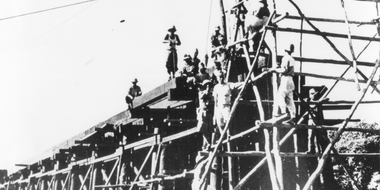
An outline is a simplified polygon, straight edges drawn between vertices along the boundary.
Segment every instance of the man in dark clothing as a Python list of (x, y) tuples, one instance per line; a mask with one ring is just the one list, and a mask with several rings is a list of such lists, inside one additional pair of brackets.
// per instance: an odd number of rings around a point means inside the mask
[(176, 29), (174, 25), (172, 28), (168, 29), (168, 31), (169, 33), (165, 36), (164, 41), (163, 43), (167, 43), (169, 45), (168, 50), (168, 57), (166, 63), (167, 73), (168, 71), (169, 76), (169, 80), (173, 78), (174, 78), (175, 73), (178, 69), (178, 58), (176, 48), (176, 46), (181, 45), (181, 42), (179, 37), (176, 33), (175, 35)]
[(212, 48), (211, 57), (212, 59), (215, 55), (215, 49), (221, 45), (222, 45), (220, 40), (219, 40), (220, 38), (218, 37), (224, 34), (220, 33), (220, 28), (218, 25), (216, 28), (215, 26), (215, 31), (213, 35), (211, 37), (211, 50)]
[(133, 108), (133, 104), (132, 103), (136, 96), (137, 97), (142, 95), (142, 93), (141, 89), (137, 84), (138, 80), (136, 79), (135, 78), (132, 82), (133, 85), (129, 88), (128, 95), (126, 97), (126, 101), (128, 105), (128, 109), (129, 109)]

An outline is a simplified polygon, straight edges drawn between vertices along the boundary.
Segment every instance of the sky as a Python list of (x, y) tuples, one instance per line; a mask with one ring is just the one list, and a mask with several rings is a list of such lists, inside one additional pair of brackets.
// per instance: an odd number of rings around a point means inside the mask
[[(7, 169), (11, 172), (21, 168), (15, 166), (67, 139), (127, 109), (124, 98), (133, 78), (137, 78), (144, 93), (166, 82), (168, 78), (165, 67), (166, 47), (162, 42), (168, 28), (175, 25), (182, 44), (178, 49), (179, 59), (185, 54), (193, 54), (195, 48), (199, 49), (201, 60), (210, 47), (209, 37), (214, 27), (220, 23), (218, 0), (106, 0), (85, 1), (75, 0), (14, 0), (0, 2), (0, 129), (2, 136), (0, 140), (0, 169)], [(343, 19), (344, 15), (339, 1), (324, 0), (320, 1), (298, 0), (298, 4), (307, 16)], [(320, 37), (305, 36), (303, 42), (303, 55), (307, 57), (340, 59)], [(369, 2), (346, 1), (349, 19), (367, 21), (377, 16), (375, 3)], [(331, 94), (332, 99), (342, 99), (355, 100), (359, 93), (353, 83), (340, 83)], [(304, 71), (338, 76), (348, 67), (329, 65), (323, 68), (309, 63), (309, 67), (304, 66)], [(279, 34), (278, 43), (281, 50), (290, 42), (295, 44), (296, 50), (300, 48), (299, 41), (300, 35), (285, 33)], [(379, 121), (380, 106), (361, 108), (370, 112), (360, 111), (356, 116), (369, 121)], [(370, 45), (359, 60), (373, 62), (378, 58), (379, 42)], [(352, 33), (372, 37), (376, 31), (374, 26), (352, 26)], [(286, 1), (277, 1), (278, 13), (288, 12), (292, 15), (297, 15), (296, 10)], [(333, 26), (328, 24), (314, 23), (323, 30), (345, 33), (347, 29), (346, 25)], [(346, 56), (350, 58), (347, 39), (334, 40)], [(299, 21), (283, 21), (279, 26), (300, 28)], [(307, 80), (309, 84), (320, 84), (331, 85), (332, 81), (322, 80)], [(354, 41), (355, 50), (357, 55), (366, 44), (362, 42)], [(376, 93), (368, 94), (368, 100), (380, 100), (380, 95)], [(368, 75), (372, 69), (360, 68)], [(301, 53), (297, 51), (293, 54), (298, 57)], [(227, 8), (234, 3), (225, 3)], [(352, 73), (346, 77), (352, 78)]]

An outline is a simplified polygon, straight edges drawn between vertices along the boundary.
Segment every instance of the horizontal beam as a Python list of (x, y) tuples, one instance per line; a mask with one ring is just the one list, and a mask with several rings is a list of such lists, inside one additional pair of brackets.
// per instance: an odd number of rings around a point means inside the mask
[[(263, 151), (235, 151), (231, 152), (227, 152), (217, 153), (217, 156), (226, 157), (243, 157), (260, 156), (264, 157), (267, 154)], [(380, 153), (339, 153), (338, 155), (336, 154), (330, 154), (331, 157), (376, 157), (380, 156)], [(322, 155), (320, 154), (309, 154), (305, 152), (299, 153), (285, 152), (287, 153), (281, 152), (280, 155), (282, 157), (319, 157)], [(207, 156), (210, 152), (201, 152), (201, 155)]]
[[(345, 23), (345, 20), (341, 19), (333, 19), (323, 18), (307, 17), (310, 21), (328, 22), (337, 23)], [(377, 22), (369, 21), (371, 22), (365, 21), (347, 21), (351, 24), (360, 24), (375, 25), (376, 23)], [(299, 16), (296, 16), (290, 15), (285, 17), (287, 19), (291, 19), (300, 20), (303, 19)], [(370, 1), (375, 1), (373, 0), (367, 0)], [(376, 1), (379, 2), (379, 0)]]
[(129, 187), (132, 185), (128, 184), (121, 184), (117, 185), (96, 185), (95, 188), (110, 188), (125, 187)]
[[(266, 123), (262, 123), (261, 122), (260, 127), (267, 128), (277, 127), (280, 128), (284, 128), (291, 129), (289, 128), (306, 129), (314, 129), (331, 130), (336, 130), (338, 129), (340, 125), (331, 126), (317, 125), (318, 126), (314, 125), (299, 124), (295, 125), (279, 124)], [(345, 131), (352, 131), (363, 132), (367, 133), (367, 132), (380, 135), (380, 131), (378, 130), (367, 129), (359, 128), (345, 128)]]
[[(347, 65), (347, 62), (345, 61), (329, 59), (319, 59), (313, 58), (297, 57), (293, 57), (296, 61), (303, 62), (319, 63), (334, 64), (343, 65)], [(375, 66), (375, 63), (371, 62), (369, 62), (357, 61), (357, 65), (360, 66), (367, 66), (371, 67)]]
[[(304, 73), (296, 72), (294, 73), (295, 75), (304, 76), (318, 78), (329, 79), (333, 80), (337, 80), (349, 82), (355, 82), (355, 79), (349, 79), (341, 77), (331, 76), (315, 74), (309, 73)], [(372, 84), (380, 84), (380, 81), (372, 81)], [(360, 83), (365, 83), (368, 81), (364, 80), (359, 80)]]
[[(333, 37), (342, 38), (347, 38), (347, 35), (343, 34), (327, 32), (321, 32), (309, 30), (304, 30), (292, 28), (288, 28), (276, 27), (268, 26), (267, 29), (274, 30), (282, 32), (293, 32), (307, 34), (317, 35), (321, 35)], [(371, 37), (359, 36), (353, 35), (352, 34), (351, 39), (359, 40), (372, 41), (380, 42), (380, 38), (375, 38)]]

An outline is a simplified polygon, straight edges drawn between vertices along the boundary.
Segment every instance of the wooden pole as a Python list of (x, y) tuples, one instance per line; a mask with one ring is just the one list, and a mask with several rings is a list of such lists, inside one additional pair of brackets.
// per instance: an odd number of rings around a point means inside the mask
[(345, 14), (345, 22), (347, 26), (347, 31), (348, 41), (352, 57), (353, 60), (352, 60), (355, 76), (355, 81), (357, 88), (358, 91), (360, 91), (360, 86), (358, 80), (357, 66), (355, 53), (353, 48), (351, 36), (351, 31), (350, 26), (348, 20), (347, 13), (344, 5), (344, 1), (342, 0), (341, 0), (341, 4), (344, 12)]
[[(272, 187), (274, 189), (279, 189), (279, 184), (276, 177), (275, 165), (273, 161), (272, 156), (270, 152), (270, 136), (268, 130), (269, 129), (264, 129), (265, 143), (265, 150), (267, 154), (268, 164), (268, 168), (269, 170)], [(259, 111), (260, 120), (263, 121), (265, 120), (264, 115), (264, 113), (262, 109), (262, 105), (261, 101), (260, 96), (257, 96), (258, 92), (257, 93), (257, 88), (255, 85), (253, 88), (255, 95), (255, 97), (259, 97), (259, 99), (257, 99)], [(246, 45), (244, 45), (243, 50), (245, 54), (245, 57), (247, 62), (247, 66), (249, 67), (255, 63), (254, 61), (251, 65), (250, 63), (250, 59), (247, 48), (248, 49)], [(252, 77), (254, 77), (253, 74)]]
[(95, 164), (94, 167), (94, 168), (92, 172), (92, 177), (91, 181), (92, 185), (91, 186), (91, 190), (95, 190), (95, 189), (97, 182), (97, 174), (98, 168)]
[[(210, 169), (212, 162), (214, 159), (216, 153), (220, 147), (222, 143), (222, 140), (226, 134), (226, 133), (229, 128), (231, 124), (231, 119), (234, 115), (239, 101), (247, 85), (251, 78), (247, 77), (243, 85), (242, 89), (239, 93), (234, 102), (233, 106), (232, 106), (229, 118), (227, 121), (226, 125), (221, 134), (220, 139), (217, 144), (212, 153), (209, 157), (208, 160), (205, 170), (204, 174), (200, 180), (200, 181), (202, 185), (205, 181), (206, 177), (210, 171)], [(264, 30), (263, 35), (258, 47), (260, 48), (262, 46), (265, 35), (267, 30)], [(248, 75), (249, 77), (253, 72), (254, 64), (250, 67), (250, 71)], [(266, 24), (267, 26), (269, 22), (273, 17), (274, 13), (272, 13), (267, 22)], [(254, 63), (257, 61), (259, 51), (256, 51), (256, 55), (254, 61)]]
[[(317, 78), (330, 79), (340, 81), (340, 80), (342, 81), (351, 82), (355, 82), (355, 79), (349, 79), (341, 77), (337, 77), (331, 76), (323, 75), (308, 73), (303, 73), (295, 72), (295, 75), (304, 76), (313, 77)], [(358, 80), (358, 82), (362, 83), (366, 83), (369, 81), (367, 80)], [(371, 83), (375, 83), (380, 84), (376, 81), (372, 81)]]
[(361, 96), (359, 98), (355, 103), (351, 109), (349, 115), (341, 127), (335, 132), (334, 137), (327, 147), (326, 148), (320, 160), (316, 169), (310, 177), (303, 189), (304, 190), (308, 190), (314, 182), (321, 172), (331, 149), (339, 139), (339, 137), (343, 132), (348, 123), (348, 119), (349, 121), (356, 110), (361, 101), (364, 97), (373, 78), (379, 66), (380, 62), (380, 60), (378, 60), (375, 67), (372, 72), (366, 85), (362, 92)]
[[(265, 157), (249, 172), (248, 173), (245, 177), (241, 179), (239, 183), (235, 186), (234, 190), (238, 190), (250, 179), (252, 175), (258, 171), (258, 169), (259, 169), (264, 165), (267, 160), (267, 158)], [(282, 138), (279, 144), (280, 144), (280, 146), (294, 133), (296, 129), (294, 128), (293, 128)]]
[[(308, 17), (309, 20), (312, 21), (324, 22), (339, 23), (345, 23), (345, 20), (337, 19), (322, 18), (318, 18)], [(349, 24), (361, 24), (374, 25), (377, 23), (372, 21), (371, 22), (355, 21), (348, 21)], [(302, 20), (303, 18), (299, 16), (290, 15), (285, 18), (290, 19)]]
[[(310, 30), (300, 29), (291, 28), (275, 27), (269, 26), (268, 29), (275, 30), (283, 32), (292, 32), (308, 34), (326, 36), (340, 38), (347, 38), (347, 35), (336, 33), (327, 32), (323, 32), (319, 30), (314, 31)], [(380, 42), (380, 38), (369, 37), (363, 36), (359, 36), (353, 35), (352, 34), (351, 39), (367, 41), (371, 40), (373, 41)], [(306, 20), (306, 17), (305, 18)]]
[[(325, 39), (326, 42), (328, 42), (335, 52), (340, 56), (351, 66), (352, 66), (352, 64), (350, 60), (348, 58), (344, 56), (344, 54), (340, 52), (331, 40), (330, 40), (324, 35), (321, 32), (318, 28), (314, 26), (302, 12), (296, 3), (295, 4), (293, 0), (288, 0), (297, 10), (301, 17), (303, 17), (308, 24), (316, 31), (321, 33), (321, 35), (320, 36)], [(358, 68), (358, 72), (365, 80), (369, 80), (368, 79), (364, 73), (362, 73)], [(380, 95), (380, 91), (376, 86), (372, 85), (372, 86)]]

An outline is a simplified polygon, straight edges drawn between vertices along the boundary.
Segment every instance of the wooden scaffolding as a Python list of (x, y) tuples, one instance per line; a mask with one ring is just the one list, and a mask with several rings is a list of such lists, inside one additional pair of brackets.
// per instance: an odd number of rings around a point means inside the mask
[[(236, 65), (245, 63), (249, 69), (245, 76), (243, 88), (234, 99), (229, 119), (218, 140), (212, 147), (211, 151), (201, 151), (202, 138), (197, 129), (195, 91), (186, 87), (184, 78), (176, 78), (139, 97), (134, 100), (134, 108), (121, 113), (101, 123), (53, 148), (45, 154), (24, 164), (24, 169), (10, 175), (6, 181), (0, 185), (0, 190), (48, 190), (147, 189), (191, 189), (191, 184), (196, 180), (210, 189), (228, 189), (232, 190), (245, 189), (320, 189), (322, 183), (331, 185), (332, 175), (331, 157), (358, 156), (380, 156), (378, 153), (355, 154), (346, 154), (338, 153), (334, 146), (343, 131), (355, 131), (375, 133), (379, 135), (379, 131), (353, 128), (347, 128), (349, 122), (358, 121), (352, 115), (361, 103), (380, 103), (380, 100), (366, 102), (362, 101), (368, 90), (372, 89), (380, 94), (375, 77), (380, 63), (380, 56), (376, 63), (358, 61), (360, 54), (356, 56), (352, 47), (352, 40), (361, 40), (379, 43), (380, 39), (375, 37), (356, 36), (350, 35), (350, 24), (379, 24), (375, 21), (365, 22), (343, 20), (312, 18), (306, 17), (302, 11), (293, 0), (288, 0), (297, 10), (299, 15), (277, 15), (274, 2), (269, 18), (262, 29), (257, 52), (249, 51), (248, 45), (241, 16), (245, 14), (242, 7), (247, 1), (239, 1), (227, 11), (223, 6), (223, 0), (220, 0), (224, 30), (228, 38), (228, 50), (230, 57), (228, 64), (228, 80), (236, 81)], [(276, 40), (277, 32), (290, 32), (321, 36), (343, 60), (321, 59), (302, 57), (295, 57), (295, 61), (331, 64), (348, 65), (340, 77), (297, 72), (294, 78), (296, 85), (298, 119), (295, 125), (276, 123), (284, 118), (272, 118), (272, 107), (277, 89), (277, 76), (262, 69), (276, 67), (279, 59), (276, 43), (271, 46), (264, 40), (268, 37)], [(345, 119), (325, 120), (324, 125), (309, 125), (304, 122), (310, 110), (302, 110), (304, 94), (311, 87), (304, 87), (306, 77), (335, 80), (334, 84), (319, 99), (324, 100), (339, 81), (355, 82), (359, 88), (359, 83), (365, 83), (361, 86), (361, 94), (355, 101), (320, 101), (316, 104), (326, 110), (350, 110)], [(307, 154), (307, 133), (309, 129), (321, 131), (334, 131), (333, 139), (324, 138), (319, 152)], [(348, 34), (323, 32), (311, 22), (346, 23)], [(313, 30), (280, 27), (276, 24), (286, 19), (301, 20), (309, 25)], [(345, 56), (328, 37), (347, 39), (351, 52), (351, 59)], [(343, 78), (350, 68), (354, 69), (356, 75), (355, 79)], [(361, 71), (361, 67), (374, 68), (369, 76)], [(200, 162), (205, 163), (200, 176), (195, 177)], [(324, 177), (323, 182), (319, 179), (320, 174)], [(343, 0), (341, 9), (345, 9)], [(236, 50), (239, 45), (242, 51)], [(346, 170), (351, 177), (350, 171)]]

